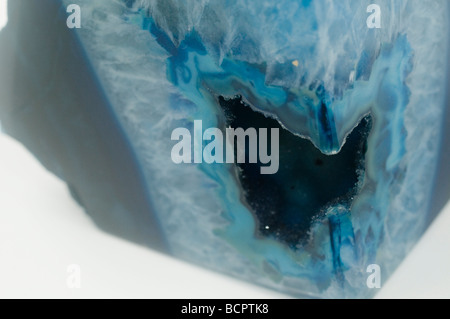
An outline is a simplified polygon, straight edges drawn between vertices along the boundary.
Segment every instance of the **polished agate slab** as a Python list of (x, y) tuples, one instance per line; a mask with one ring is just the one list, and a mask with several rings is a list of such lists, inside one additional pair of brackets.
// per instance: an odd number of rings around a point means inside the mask
[[(73, 195), (101, 229), (212, 269), (297, 296), (332, 298), (370, 297), (377, 291), (367, 281), (374, 269), (381, 270), (383, 281), (392, 273), (448, 199), (449, 192), (449, 110), (448, 93), (450, 4), (445, 0), (379, 0), (375, 9), (369, 1), (247, 1), (188, 1), (25, 0), (9, 1), (8, 24), (0, 33), (0, 128), (26, 145), (47, 168), (66, 181)], [(260, 135), (263, 128), (279, 131), (276, 169), (264, 175), (264, 156), (253, 162), (195, 160), (195, 154), (204, 155), (209, 142), (203, 134), (210, 127), (226, 133), (227, 128), (253, 129)], [(171, 155), (176, 142), (172, 132), (183, 127), (199, 144), (193, 147), (191, 161), (177, 162)], [(79, 7), (80, 29), (73, 23)]]

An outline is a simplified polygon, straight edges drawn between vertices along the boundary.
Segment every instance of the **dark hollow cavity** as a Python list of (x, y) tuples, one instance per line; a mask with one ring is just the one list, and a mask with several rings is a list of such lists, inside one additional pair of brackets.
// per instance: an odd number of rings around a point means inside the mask
[(262, 175), (259, 167), (268, 165), (259, 163), (249, 163), (248, 154), (248, 139), (246, 143), (246, 162), (238, 165), (240, 169), (239, 180), (244, 191), (244, 195), (247, 203), (255, 215), (257, 222), (257, 236), (275, 238), (294, 249), (302, 244), (310, 228), (312, 220), (323, 213), (326, 208), (333, 204), (340, 204), (350, 207), (352, 201), (358, 192), (358, 179), (364, 172), (364, 165), (367, 141), (372, 125), (372, 120), (370, 114), (362, 119), (358, 125), (347, 138), (346, 143), (337, 155), (324, 155), (308, 140), (297, 136), (282, 128), (276, 120), (266, 117), (262, 114), (254, 111), (238, 97), (230, 100), (219, 97), (219, 102), (226, 116), (226, 125), (235, 128), (240, 127), (244, 129), (251, 127), (256, 128), (267, 128), (269, 137), (268, 145), (270, 155), (270, 128), (279, 128), (279, 169), (277, 173), (272, 175)]

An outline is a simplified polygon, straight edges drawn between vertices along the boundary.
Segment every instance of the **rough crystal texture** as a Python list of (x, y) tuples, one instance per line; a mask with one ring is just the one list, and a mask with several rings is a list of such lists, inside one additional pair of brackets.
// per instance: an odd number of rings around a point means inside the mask
[[(390, 274), (420, 236), (432, 218), (429, 208), (434, 177), (437, 167), (446, 101), (450, 4), (445, 0), (380, 0), (382, 29), (369, 29), (366, 25), (368, 1), (355, 0), (277, 1), (220, 0), (160, 1), (61, 0), (64, 5), (78, 3), (82, 9), (82, 28), (72, 32), (72, 41), (79, 41), (83, 56), (111, 108), (113, 118), (104, 120), (120, 130), (137, 169), (145, 203), (142, 214), (151, 216), (152, 232), (171, 254), (216, 270), (299, 296), (326, 297), (367, 297), (374, 293), (366, 284), (368, 264), (380, 264), (384, 275)], [(280, 164), (286, 166), (275, 176), (264, 180), (266, 187), (260, 187), (263, 177), (252, 175), (252, 167), (231, 164), (208, 164), (176, 165), (171, 160), (171, 132), (178, 127), (192, 127), (194, 119), (202, 119), (204, 127), (224, 127), (231, 124), (280, 127), (282, 131)], [(142, 218), (120, 200), (115, 201), (115, 223)], [(78, 192), (89, 178), (72, 187), (89, 213), (94, 214), (98, 199), (88, 204)], [(47, 159), (47, 165), (64, 178), (64, 169), (58, 173), (59, 160)], [(140, 241), (151, 246), (151, 241), (143, 235)], [(75, 121), (61, 116), (54, 121)], [(109, 143), (105, 135), (97, 143)], [(96, 219), (99, 224), (107, 217), (101, 216)], [(54, 128), (62, 135), (65, 128)], [(56, 81), (49, 76), (48, 85)]]

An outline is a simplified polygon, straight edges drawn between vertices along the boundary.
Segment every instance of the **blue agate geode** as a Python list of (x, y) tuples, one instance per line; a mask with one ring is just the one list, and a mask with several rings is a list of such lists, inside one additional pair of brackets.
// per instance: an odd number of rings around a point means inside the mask
[[(0, 128), (25, 144), (47, 168), (66, 181), (74, 197), (102, 229), (180, 258), (231, 275), (298, 296), (334, 298), (372, 296), (375, 291), (366, 285), (368, 265), (379, 264), (385, 281), (428, 226), (449, 197), (449, 106), (448, 98), (450, 3), (446, 0), (378, 0), (382, 28), (368, 28), (368, 7), (373, 1), (351, 0), (299, 0), (261, 1), (239, 0), (116, 0), (19, 0), (9, 1), (9, 23), (0, 34)], [(174, 143), (170, 138), (174, 128), (185, 127), (192, 131), (195, 120), (201, 120), (204, 127), (279, 128), (279, 171), (270, 175), (259, 174), (260, 164), (175, 164), (170, 156)], [(68, 29), (66, 6), (77, 3), (81, 10), (81, 29)]]

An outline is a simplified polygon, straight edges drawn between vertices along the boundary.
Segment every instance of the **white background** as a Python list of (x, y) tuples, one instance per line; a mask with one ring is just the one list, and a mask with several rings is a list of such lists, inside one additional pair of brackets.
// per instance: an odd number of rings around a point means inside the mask
[[(97, 228), (81, 208), (72, 200), (64, 183), (43, 168), (33, 156), (19, 143), (7, 136), (0, 133), (0, 298), (212, 298), (284, 298), (288, 296), (224, 276), (183, 262), (104, 233)], [(448, 205), (404, 262), (387, 282), (382, 281), (382, 288), (376, 297), (382, 298), (450, 298), (450, 205)], [(73, 264), (80, 265), (81, 288), (68, 288), (67, 282), (69, 277), (68, 266)]]
[(7, 21), (7, 4), (6, 0), (0, 0), (0, 30), (6, 25)]

